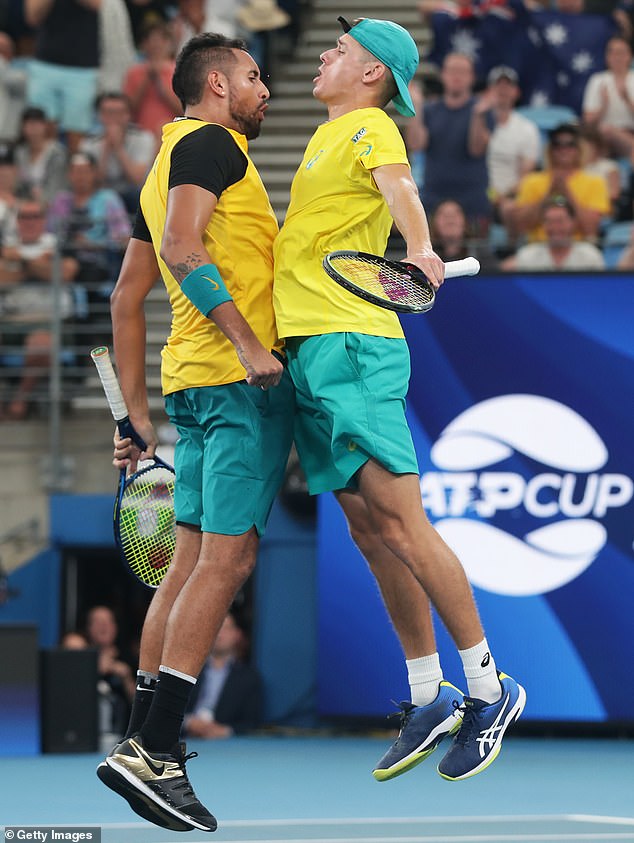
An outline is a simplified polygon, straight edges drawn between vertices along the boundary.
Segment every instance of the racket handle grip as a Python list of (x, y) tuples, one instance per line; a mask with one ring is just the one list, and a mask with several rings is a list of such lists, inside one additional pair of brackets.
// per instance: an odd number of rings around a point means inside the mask
[(445, 263), (445, 278), (449, 278), (474, 275), (478, 274), (480, 269), (480, 262), (474, 257), (468, 257), (463, 259)]
[(122, 438), (130, 438), (143, 452), (147, 446), (144, 440), (138, 434), (129, 420), (127, 407), (120, 388), (110, 357), (107, 347), (101, 346), (91, 351), (91, 357), (97, 369), (106, 397), (119, 432)]

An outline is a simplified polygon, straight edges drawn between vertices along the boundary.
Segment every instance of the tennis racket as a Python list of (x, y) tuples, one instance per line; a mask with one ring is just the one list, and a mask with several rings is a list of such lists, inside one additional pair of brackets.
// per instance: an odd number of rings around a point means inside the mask
[[(411, 264), (387, 260), (381, 257), (359, 251), (335, 251), (326, 255), (323, 261), (323, 266), (327, 274), (345, 289), (359, 297), (380, 307), (403, 313), (424, 313), (434, 306), (436, 290), (419, 268)], [(462, 260), (446, 262), (445, 267), (445, 278), (477, 274), (481, 266), (473, 256)]]
[[(174, 488), (175, 473), (173, 467), (154, 455), (152, 464), (141, 468), (128, 477), (126, 468), (121, 469), (114, 509), (114, 537), (123, 559), (134, 576), (148, 587), (157, 588), (166, 573), (173, 556), (175, 543)], [(98, 347), (91, 351), (91, 357), (96, 366), (107, 400), (121, 436), (130, 439), (144, 451), (147, 445), (132, 426), (107, 347)]]

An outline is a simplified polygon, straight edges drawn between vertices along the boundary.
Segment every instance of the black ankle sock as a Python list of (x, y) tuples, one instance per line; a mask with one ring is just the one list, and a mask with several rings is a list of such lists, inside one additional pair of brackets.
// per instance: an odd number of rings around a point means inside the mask
[(139, 732), (146, 718), (149, 711), (157, 684), (157, 677), (153, 677), (145, 674), (138, 674), (137, 679), (137, 683), (130, 718), (124, 740)]
[(149, 711), (140, 730), (141, 737), (146, 748), (152, 751), (169, 752), (178, 743), (185, 711), (194, 683), (166, 671), (160, 670), (158, 682), (153, 697)]

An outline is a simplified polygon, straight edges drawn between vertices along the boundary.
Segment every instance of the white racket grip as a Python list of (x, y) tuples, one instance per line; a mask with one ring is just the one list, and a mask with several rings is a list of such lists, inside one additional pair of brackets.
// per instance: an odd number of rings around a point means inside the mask
[(118, 422), (128, 417), (128, 412), (110, 357), (109, 352), (107, 347), (99, 347), (91, 350), (91, 357), (96, 367), (109, 405), (114, 419)]
[(478, 274), (480, 270), (480, 262), (474, 257), (468, 257), (460, 260), (445, 262), (445, 278), (450, 278), (462, 276), (469, 276)]

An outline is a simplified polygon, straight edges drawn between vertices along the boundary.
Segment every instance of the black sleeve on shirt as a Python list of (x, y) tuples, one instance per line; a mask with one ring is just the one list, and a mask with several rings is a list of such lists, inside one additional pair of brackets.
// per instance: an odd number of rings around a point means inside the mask
[(151, 236), (144, 217), (141, 207), (139, 206), (137, 210), (133, 226), (132, 235), (131, 233), (132, 238), (138, 239), (147, 242), (152, 242)]
[(190, 184), (199, 186), (211, 192), (219, 198), (223, 191), (244, 177), (247, 167), (247, 160), (228, 131), (219, 125), (211, 124), (189, 133), (176, 144), (172, 152), (168, 189), (179, 185)]

